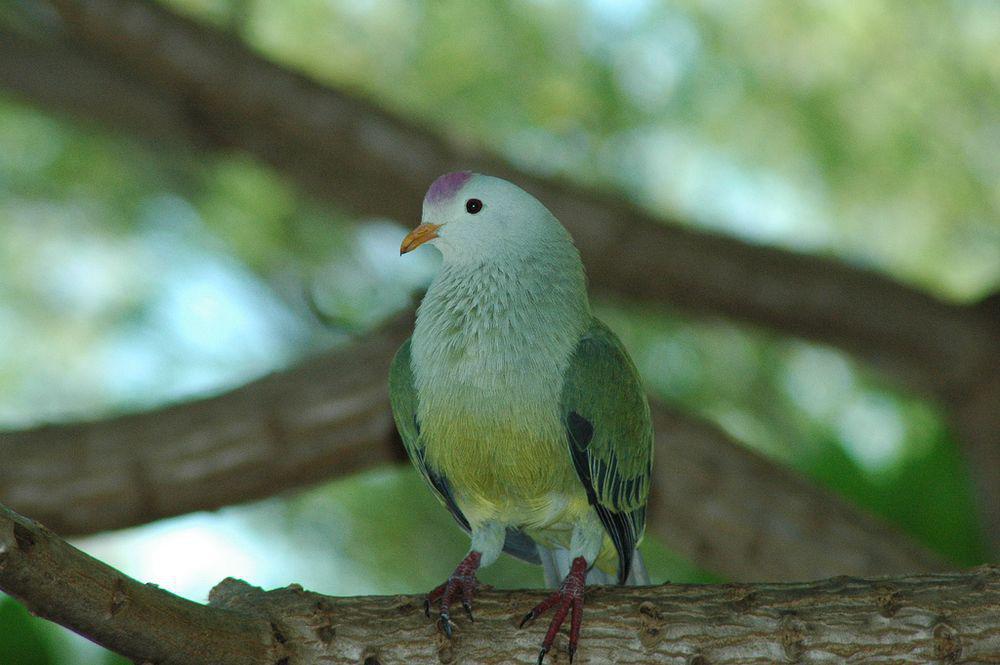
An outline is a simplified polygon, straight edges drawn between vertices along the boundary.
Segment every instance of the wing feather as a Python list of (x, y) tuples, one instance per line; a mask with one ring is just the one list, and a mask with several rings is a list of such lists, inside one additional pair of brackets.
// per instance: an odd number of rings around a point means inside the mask
[(642, 536), (645, 522), (645, 507), (649, 492), (653, 437), (649, 407), (636, 370), (621, 343), (611, 330), (594, 318), (593, 324), (581, 339), (571, 359), (562, 390), (561, 406), (569, 450), (576, 470), (589, 499), (617, 550), (619, 583), (624, 583), (629, 574), (633, 553)]

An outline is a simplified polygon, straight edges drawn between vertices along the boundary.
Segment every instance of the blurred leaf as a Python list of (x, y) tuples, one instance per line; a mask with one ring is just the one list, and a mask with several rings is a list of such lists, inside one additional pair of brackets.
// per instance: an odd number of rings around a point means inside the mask
[(987, 549), (978, 524), (976, 510), (969, 492), (969, 478), (955, 447), (940, 430), (931, 450), (923, 455), (906, 459), (892, 477), (874, 480), (867, 475), (837, 446), (824, 446), (822, 456), (814, 460), (808, 469), (809, 474), (832, 489), (889, 520), (961, 566), (977, 565), (988, 561)]
[(107, 652), (101, 665), (134, 665), (134, 661), (127, 659), (112, 652)]
[(33, 618), (24, 607), (9, 597), (0, 596), (0, 663), (7, 665), (56, 665), (55, 651), (46, 632), (46, 624)]

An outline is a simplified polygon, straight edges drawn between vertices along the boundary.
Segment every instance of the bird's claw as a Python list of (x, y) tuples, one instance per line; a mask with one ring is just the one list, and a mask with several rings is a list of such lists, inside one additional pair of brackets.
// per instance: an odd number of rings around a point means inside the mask
[(474, 551), (469, 554), (458, 566), (446, 582), (438, 586), (427, 595), (424, 605), (425, 615), (430, 618), (431, 604), (440, 600), (440, 607), (439, 618), (443, 633), (450, 639), (453, 633), (450, 612), (451, 603), (459, 599), (470, 621), (474, 621), (472, 606), (473, 595), (480, 585), (475, 574), (482, 554)]
[(570, 623), (568, 653), (571, 664), (577, 648), (582, 620), (583, 599), (587, 566), (584, 557), (577, 557), (573, 562), (570, 572), (562, 583), (560, 589), (541, 602), (525, 615), (520, 625), (522, 627), (543, 614), (551, 608), (557, 607), (542, 643), (537, 663), (542, 665), (546, 654), (550, 651), (560, 628), (569, 615)]
[(452, 628), (452, 624), (449, 613), (446, 611), (442, 611), (439, 616), (439, 618), (441, 623), (442, 629), (448, 639), (451, 639), (453, 633)]

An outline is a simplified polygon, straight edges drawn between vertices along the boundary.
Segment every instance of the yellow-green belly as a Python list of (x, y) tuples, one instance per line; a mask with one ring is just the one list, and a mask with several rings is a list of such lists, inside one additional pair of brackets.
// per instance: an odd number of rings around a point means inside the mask
[[(553, 436), (504, 423), (480, 423), (468, 418), (454, 418), (454, 411), (446, 423), (426, 422), (423, 434), (427, 464), (448, 480), (458, 506), (473, 527), (491, 521), (522, 528), (534, 539), (546, 546), (569, 548), (574, 523), (592, 510), (561, 434)], [(612, 575), (617, 567), (615, 548), (610, 538), (606, 537), (596, 565)]]
[(454, 413), (447, 423), (425, 423), (426, 462), (448, 480), (460, 508), (472, 524), (491, 520), (514, 526), (554, 526), (558, 522), (571, 522), (588, 506), (584, 489), (575, 474), (565, 440), (547, 433), (507, 423), (483, 423), (467, 418), (456, 418)]

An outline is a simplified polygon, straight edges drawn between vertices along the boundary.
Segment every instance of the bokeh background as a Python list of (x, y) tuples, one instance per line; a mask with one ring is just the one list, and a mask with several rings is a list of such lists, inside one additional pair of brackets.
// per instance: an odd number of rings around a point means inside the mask
[[(494, 150), (521, 168), (621, 194), (658, 214), (754, 242), (830, 256), (874, 269), (951, 301), (973, 302), (998, 289), (1000, 269), (1000, 5), (992, 0), (930, 1), (513, 0), (502, 2), (387, 0), (167, 0), (165, 5), (234, 33), (267, 57), (474, 145)], [(175, 152), (48, 114), (0, 90), (0, 424), (9, 429), (133, 410), (218, 392), (349, 340), (404, 308), (434, 274), (433, 251), (398, 257), (399, 241), (413, 220), (356, 219), (304, 195), (290, 182), (246, 155)], [(599, 314), (624, 338), (652, 394), (714, 422), (741, 441), (878, 513), (960, 565), (987, 560), (964, 464), (937, 405), (899, 390), (840, 351), (729, 322), (601, 300)], [(332, 595), (427, 591), (448, 574), (468, 542), (408, 466), (370, 472), (294, 494), (74, 541), (79, 547), (141, 579), (198, 600), (228, 574), (268, 588), (295, 582)], [(0, 595), (0, 664), (116, 664), (117, 658), (44, 621)], [(654, 580), (697, 581), (716, 579), (652, 542), (644, 543)], [(508, 586), (539, 585), (540, 571), (507, 559), (482, 575), (486, 582)]]

